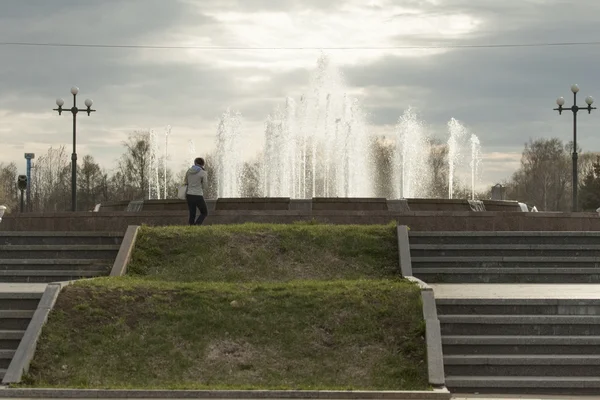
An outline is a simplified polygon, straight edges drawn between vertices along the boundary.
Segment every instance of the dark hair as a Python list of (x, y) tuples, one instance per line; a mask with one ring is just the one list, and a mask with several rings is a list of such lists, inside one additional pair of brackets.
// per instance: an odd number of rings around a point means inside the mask
[(202, 167), (205, 165), (205, 161), (204, 158), (199, 157), (194, 160), (194, 164), (198, 165)]

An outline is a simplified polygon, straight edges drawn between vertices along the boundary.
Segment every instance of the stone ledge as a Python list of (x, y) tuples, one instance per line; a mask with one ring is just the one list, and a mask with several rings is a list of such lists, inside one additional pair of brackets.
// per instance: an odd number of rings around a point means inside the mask
[(3, 384), (17, 383), (21, 381), (23, 374), (28, 372), (30, 363), (33, 358), (42, 329), (46, 322), (49, 314), (55, 303), (62, 288), (70, 284), (69, 282), (57, 282), (48, 284), (44, 292), (20, 343), (10, 364), (2, 381)]
[(117, 255), (113, 264), (111, 271), (110, 276), (121, 276), (125, 275), (137, 238), (140, 226), (133, 225), (128, 227), (124, 236)]
[(334, 391), (258, 390), (225, 390), (221, 391), (203, 390), (113, 390), (79, 389), (48, 389), (6, 388), (0, 390), (0, 397), (9, 398), (75, 398), (79, 399), (98, 398), (126, 399), (130, 398), (147, 399), (151, 398), (160, 399), (177, 398), (218, 399), (348, 399), (360, 399), (425, 400), (429, 399), (438, 400), (446, 400), (451, 398), (450, 392), (444, 387), (430, 391)]

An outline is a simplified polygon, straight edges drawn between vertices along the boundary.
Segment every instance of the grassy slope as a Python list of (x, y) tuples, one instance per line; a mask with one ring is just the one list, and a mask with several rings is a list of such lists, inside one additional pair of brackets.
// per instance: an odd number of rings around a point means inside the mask
[(32, 366), (24, 384), (37, 387), (143, 388), (188, 388), (386, 389), (405, 390), (428, 388), (420, 293), (417, 287), (397, 278), (397, 248), (394, 226), (262, 225), (250, 224), (235, 226), (142, 228), (130, 268), (133, 276), (82, 281), (62, 292), (42, 334)]
[(62, 293), (42, 335), (35, 358), (25, 383), (38, 387), (139, 388), (228, 388), (247, 389), (258, 388), (307, 389), (423, 389), (427, 387), (427, 369), (425, 361), (424, 329), (418, 288), (403, 281), (301, 282), (282, 284), (169, 284), (125, 278), (121, 280), (102, 280), (78, 283)]
[(245, 224), (208, 226), (198, 229), (191, 227), (141, 228), (129, 269), (131, 274), (164, 281), (244, 282), (249, 281), (286, 281), (300, 279), (320, 280), (386, 278), (396, 276), (398, 272), (397, 240), (394, 225), (376, 226), (343, 226), (300, 224), (286, 225)]

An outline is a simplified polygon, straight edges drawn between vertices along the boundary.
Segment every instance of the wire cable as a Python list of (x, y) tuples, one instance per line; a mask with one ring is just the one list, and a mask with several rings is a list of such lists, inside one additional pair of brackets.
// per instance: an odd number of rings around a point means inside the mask
[(75, 43), (10, 42), (0, 42), (0, 46), (37, 47), (91, 48), (136, 49), (177, 50), (206, 50), (229, 51), (241, 51), (245, 50), (256, 51), (294, 50), (298, 51), (305, 50), (315, 51), (316, 50), (331, 50), (350, 51), (357, 50), (370, 51), (393, 50), (417, 50), (440, 49), (478, 49), (540, 47), (559, 47), (582, 46), (596, 46), (600, 45), (600, 41), (589, 41), (587, 42), (562, 42), (528, 43), (486, 44), (452, 44), (421, 46), (392, 46), (370, 47), (363, 46), (341, 47), (267, 47), (245, 46), (190, 46), (184, 45), (180, 46), (172, 45), (132, 45)]

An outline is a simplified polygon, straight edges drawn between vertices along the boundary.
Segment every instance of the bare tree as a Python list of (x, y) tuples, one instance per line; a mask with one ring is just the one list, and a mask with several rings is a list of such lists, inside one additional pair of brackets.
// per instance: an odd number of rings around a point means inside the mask
[(8, 164), (0, 163), (0, 205), (4, 205), (8, 207), (9, 210), (16, 210), (19, 200), (19, 192), (17, 186), (17, 179), (18, 173), (16, 164), (14, 162)]
[(68, 153), (64, 146), (57, 148), (50, 147), (46, 153), (38, 158), (32, 165), (31, 184), (31, 193), (32, 209), (35, 211), (65, 211), (70, 208), (71, 196), (70, 161)]

